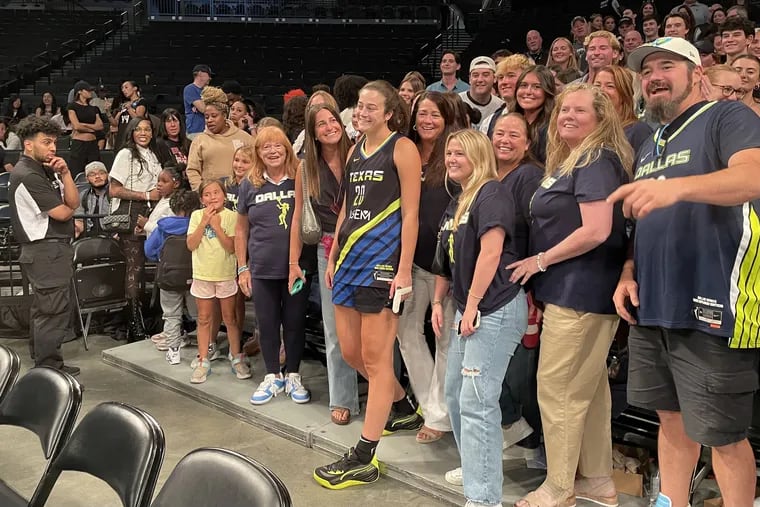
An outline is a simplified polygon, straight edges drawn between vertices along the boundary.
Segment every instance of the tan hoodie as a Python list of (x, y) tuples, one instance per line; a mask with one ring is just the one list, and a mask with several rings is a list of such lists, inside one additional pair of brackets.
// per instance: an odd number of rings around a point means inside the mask
[(191, 143), (186, 172), (192, 190), (197, 190), (203, 180), (214, 179), (233, 176), (232, 166), (234, 153), (236, 149), (245, 144), (253, 145), (253, 138), (247, 133), (236, 127), (231, 121), (227, 120), (228, 129), (222, 134), (213, 134), (207, 129), (195, 137)]

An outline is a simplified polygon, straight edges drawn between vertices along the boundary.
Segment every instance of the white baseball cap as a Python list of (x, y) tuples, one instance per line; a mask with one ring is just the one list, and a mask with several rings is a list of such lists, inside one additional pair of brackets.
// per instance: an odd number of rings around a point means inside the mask
[(641, 72), (642, 63), (650, 55), (657, 52), (665, 52), (677, 55), (693, 63), (698, 66), (702, 66), (699, 52), (696, 47), (684, 39), (675, 37), (661, 37), (649, 43), (645, 43), (634, 50), (629, 54), (627, 62), (629, 68), (636, 72)]
[(472, 60), (469, 69), (469, 73), (476, 69), (486, 69), (491, 71), (496, 72), (496, 65), (493, 59), (487, 56), (478, 56)]

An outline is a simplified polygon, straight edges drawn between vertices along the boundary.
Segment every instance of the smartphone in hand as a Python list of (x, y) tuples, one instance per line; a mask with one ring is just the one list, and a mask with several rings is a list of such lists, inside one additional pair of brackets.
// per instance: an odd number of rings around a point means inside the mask
[[(480, 311), (477, 311), (476, 315), (473, 322), (473, 327), (474, 329), (478, 329), (480, 324), (481, 315)], [(461, 336), (462, 334), (461, 327), (461, 323), (462, 321), (460, 320), (457, 325), (457, 334)]]

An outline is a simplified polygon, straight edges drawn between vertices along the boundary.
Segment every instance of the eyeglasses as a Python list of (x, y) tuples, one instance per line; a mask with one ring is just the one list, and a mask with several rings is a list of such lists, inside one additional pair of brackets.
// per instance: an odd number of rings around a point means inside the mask
[(723, 96), (727, 98), (734, 94), (736, 95), (737, 99), (741, 100), (746, 94), (745, 90), (738, 88), (733, 88), (732, 86), (713, 84), (713, 86), (720, 88)]
[(266, 153), (283, 149), (284, 145), (280, 143), (267, 143), (260, 147), (260, 151), (263, 153)]

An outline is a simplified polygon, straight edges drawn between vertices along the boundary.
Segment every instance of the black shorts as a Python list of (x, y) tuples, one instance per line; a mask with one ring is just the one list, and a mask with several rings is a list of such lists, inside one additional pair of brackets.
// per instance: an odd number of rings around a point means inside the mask
[(628, 381), (628, 402), (632, 405), (651, 410), (681, 412), (686, 432), (691, 439), (705, 446), (718, 447), (745, 440), (752, 419), (754, 394), (758, 387), (758, 349), (729, 349), (726, 339), (694, 330), (672, 330), (656, 327), (631, 326), (628, 344), (630, 355)]
[(376, 314), (381, 312), (385, 308), (392, 308), (392, 299), (389, 298), (389, 292), (390, 286), (386, 288), (367, 287), (350, 285), (336, 284), (333, 288), (333, 303), (355, 309), (359, 312)]

